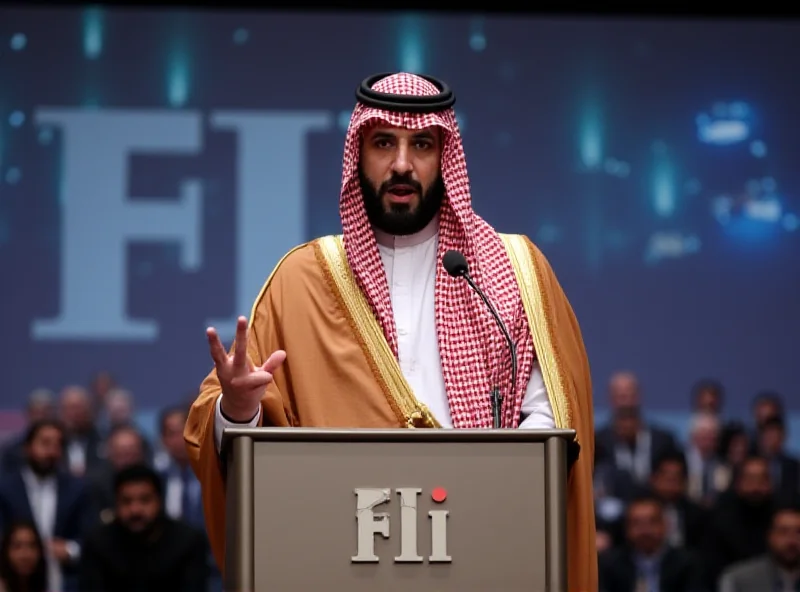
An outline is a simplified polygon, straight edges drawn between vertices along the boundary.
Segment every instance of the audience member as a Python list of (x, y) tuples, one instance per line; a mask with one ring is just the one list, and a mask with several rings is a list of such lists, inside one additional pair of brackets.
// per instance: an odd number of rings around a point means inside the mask
[(688, 482), (687, 495), (694, 501), (705, 506), (710, 506), (719, 494), (729, 487), (731, 478), (731, 469), (717, 457), (720, 431), (720, 421), (717, 416), (706, 413), (699, 413), (693, 416), (686, 456), (688, 471)]
[(748, 456), (751, 448), (749, 435), (743, 423), (737, 421), (730, 422), (724, 426), (720, 435), (718, 446), (718, 457), (734, 472)]
[(757, 453), (765, 458), (769, 464), (771, 478), (773, 485), (773, 489), (778, 497), (785, 500), (790, 500), (800, 491), (800, 462), (793, 456), (787, 453), (784, 448), (786, 436), (785, 420), (781, 414), (766, 418), (758, 427), (756, 446)]
[[(200, 483), (191, 468), (183, 436), (183, 431), (187, 416), (188, 406), (175, 406), (163, 411), (160, 419), (162, 447), (167, 453), (168, 459), (159, 472), (165, 485), (165, 510), (168, 516), (176, 520), (180, 519), (205, 533), (205, 522)], [(216, 590), (221, 584), (221, 577), (206, 537), (209, 574), (212, 589)]]
[(65, 451), (65, 459), (69, 473), (82, 478), (87, 471), (99, 465), (103, 455), (101, 434), (95, 423), (96, 414), (88, 392), (85, 388), (78, 386), (69, 386), (61, 392), (60, 409), (61, 419), (65, 427), (67, 436)]
[(24, 451), (25, 464), (16, 471), (7, 473), (0, 477), (0, 531), (4, 532), (7, 526), (17, 521), (24, 520), (34, 522), (44, 542), (45, 556), (48, 566), (48, 579), (50, 592), (74, 589), (74, 568), (81, 552), (81, 544), (90, 515), (87, 491), (82, 481), (60, 470), (63, 454), (64, 432), (62, 425), (53, 420), (42, 420), (32, 425), (26, 434)]
[(95, 592), (129, 592), (146, 590), (150, 592), (194, 592), (207, 590), (207, 547), (203, 533), (188, 524), (168, 517), (165, 512), (162, 483), (158, 473), (144, 465), (132, 465), (118, 472), (114, 480), (115, 518), (111, 523), (98, 525), (86, 538), (80, 566), (80, 590)]
[(674, 547), (685, 547), (696, 552), (701, 549), (709, 512), (687, 496), (688, 471), (686, 461), (682, 453), (675, 451), (663, 456), (658, 460), (650, 480), (650, 492), (663, 504), (666, 529), (666, 541)]
[(671, 546), (666, 540), (666, 526), (661, 502), (653, 497), (635, 498), (628, 506), (625, 516), (625, 544), (601, 553), (599, 557), (599, 592), (636, 592), (640, 591), (679, 592), (702, 592), (698, 562), (688, 550)]
[(760, 426), (767, 420), (776, 417), (784, 417), (784, 407), (783, 400), (780, 394), (772, 391), (762, 391), (755, 396), (753, 400), (752, 407), (754, 430), (757, 431)]
[(773, 515), (767, 539), (767, 553), (751, 560), (734, 564), (724, 571), (719, 581), (719, 592), (795, 592), (800, 589), (800, 510), (796, 504), (777, 508)]
[(718, 498), (711, 514), (704, 544), (703, 556), (706, 569), (705, 579), (708, 586), (713, 587), (722, 571), (734, 563), (752, 558), (764, 552), (766, 547), (766, 535), (769, 527), (774, 506), (773, 493), (767, 462), (761, 457), (751, 457), (743, 462), (734, 478), (733, 487)]
[(7, 526), (0, 544), (0, 592), (48, 592), (53, 589), (47, 585), (47, 568), (44, 549), (42, 541), (33, 522), (25, 521), (17, 521)]
[(724, 386), (719, 382), (712, 379), (702, 379), (695, 384), (692, 389), (691, 402), (692, 412), (709, 414), (717, 417), (721, 416), (724, 403)]
[(130, 425), (120, 425), (111, 432), (106, 443), (107, 457), (104, 462), (91, 471), (87, 477), (94, 515), (98, 519), (107, 522), (112, 518), (114, 505), (113, 484), (114, 475), (122, 469), (130, 465), (147, 463), (144, 439), (140, 432)]
[(678, 449), (676, 439), (672, 433), (662, 428), (647, 424), (642, 417), (638, 382), (633, 375), (626, 373), (613, 376), (609, 386), (612, 411), (611, 423), (596, 432), (596, 457), (599, 464), (609, 463), (618, 469), (629, 472), (636, 483), (643, 484), (647, 482), (655, 459), (670, 451)]

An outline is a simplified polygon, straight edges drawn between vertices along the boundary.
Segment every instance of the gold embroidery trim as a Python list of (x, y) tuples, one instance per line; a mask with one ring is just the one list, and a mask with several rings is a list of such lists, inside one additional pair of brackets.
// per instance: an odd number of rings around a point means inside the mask
[(406, 427), (412, 428), (419, 427), (439, 428), (441, 426), (427, 406), (417, 400), (403, 375), (398, 363), (370, 306), (359, 287), (348, 263), (341, 235), (321, 237), (318, 241), (320, 250), (340, 298), (355, 330), (366, 346), (365, 355), (376, 363), (371, 364), (379, 382), (383, 387), (392, 407), (399, 410)]
[(529, 248), (524, 238), (520, 235), (500, 234), (508, 254), (517, 279), (523, 304), (530, 327), (548, 396), (553, 410), (556, 427), (560, 429), (572, 429), (572, 414), (567, 394), (566, 378), (561, 371), (562, 366), (560, 358), (553, 342), (547, 296), (542, 290), (542, 283), (539, 277)]

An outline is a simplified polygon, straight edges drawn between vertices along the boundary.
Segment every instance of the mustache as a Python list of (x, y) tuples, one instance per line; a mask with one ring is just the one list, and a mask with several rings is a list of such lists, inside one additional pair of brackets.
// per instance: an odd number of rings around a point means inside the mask
[(397, 186), (406, 186), (410, 187), (419, 194), (422, 194), (422, 187), (420, 183), (412, 179), (410, 175), (400, 175), (394, 174), (390, 179), (382, 183), (379, 189), (379, 195), (383, 195), (392, 189)]

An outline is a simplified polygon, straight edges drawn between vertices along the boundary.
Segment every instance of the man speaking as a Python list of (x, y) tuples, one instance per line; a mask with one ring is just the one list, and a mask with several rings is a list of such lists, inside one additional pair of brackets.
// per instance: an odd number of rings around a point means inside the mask
[(208, 533), (218, 564), (224, 564), (224, 489), (218, 454), (223, 429), (230, 426), (409, 428), (461, 428), (576, 429), (579, 455), (569, 474), (568, 494), (569, 590), (596, 591), (597, 577), (592, 482), (594, 439), (590, 373), (579, 326), (569, 303), (544, 255), (524, 236), (499, 234), (473, 211), (463, 146), (453, 109), (454, 93), (443, 83), (431, 77), (400, 73), (371, 76), (360, 85), (345, 142), (340, 200), (343, 235), (324, 237), (294, 248), (278, 263), (255, 301), (249, 320), (239, 317), (234, 346), (227, 353), (213, 327), (206, 332), (215, 369), (204, 379), (189, 415), (184, 434), (194, 469), (202, 485)]

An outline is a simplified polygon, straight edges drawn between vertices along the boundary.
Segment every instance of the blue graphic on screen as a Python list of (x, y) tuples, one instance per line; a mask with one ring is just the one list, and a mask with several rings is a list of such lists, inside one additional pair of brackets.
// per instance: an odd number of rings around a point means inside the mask
[(247, 315), (266, 277), (285, 251), (318, 235), (340, 232), (338, 201), (344, 134), (349, 123), (357, 84), (370, 73), (397, 70), (435, 74), (454, 88), (476, 210), (501, 231), (527, 233), (547, 255), (576, 310), (589, 351), (599, 408), (604, 405), (605, 379), (616, 369), (631, 369), (641, 376), (649, 408), (684, 410), (692, 382), (700, 376), (717, 376), (728, 386), (731, 411), (743, 410), (756, 390), (770, 387), (791, 396), (800, 382), (795, 356), (800, 332), (800, 169), (794, 165), (800, 142), (795, 126), (800, 85), (791, 65), (773, 59), (800, 50), (800, 28), (796, 24), (565, 20), (411, 14), (384, 15), (118, 10), (94, 8), (0, 10), (0, 267), (6, 285), (0, 297), (3, 333), (2, 355), (9, 369), (3, 406), (17, 407), (34, 387), (84, 383), (96, 370), (110, 369), (136, 396), (139, 407), (155, 407), (193, 391), (211, 367), (203, 330), (212, 323), (230, 340), (236, 316)]

